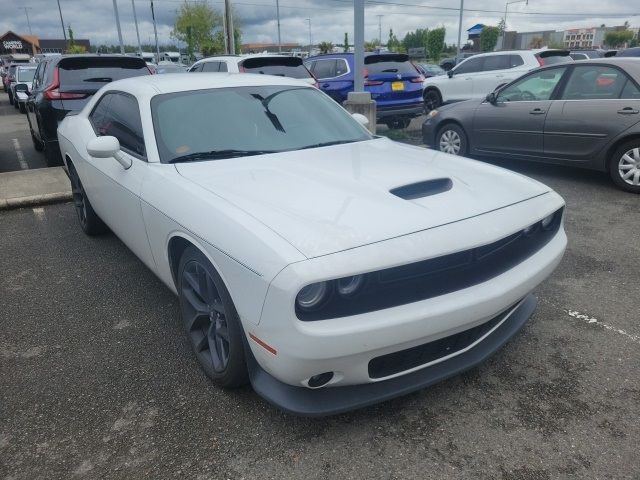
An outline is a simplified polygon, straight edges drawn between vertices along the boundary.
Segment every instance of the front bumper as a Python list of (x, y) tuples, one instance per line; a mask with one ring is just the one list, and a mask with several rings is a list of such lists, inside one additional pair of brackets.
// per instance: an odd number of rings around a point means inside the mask
[(410, 373), (379, 382), (332, 388), (313, 389), (292, 386), (279, 381), (260, 367), (253, 356), (249, 353), (248, 364), (251, 384), (256, 392), (271, 404), (288, 413), (303, 416), (323, 416), (332, 415), (382, 402), (427, 387), (471, 368), (483, 362), (501, 347), (520, 330), (536, 309), (537, 299), (530, 294), (513, 308), (501, 314), (505, 317), (491, 333), (479, 342), (464, 352), (450, 358)]

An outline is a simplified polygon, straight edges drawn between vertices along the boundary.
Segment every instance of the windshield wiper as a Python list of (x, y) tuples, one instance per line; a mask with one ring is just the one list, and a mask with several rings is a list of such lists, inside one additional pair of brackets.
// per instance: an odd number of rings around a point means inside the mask
[(338, 140), (336, 141), (332, 141), (319, 143), (305, 146), (300, 148), (301, 149), (306, 149), (322, 147), (336, 145), (342, 144), (353, 143), (357, 141), (358, 140)]
[(168, 161), (168, 163), (178, 163), (203, 160), (211, 160), (237, 157), (258, 155), (278, 152), (274, 150), (250, 150), (228, 149), (223, 150), (215, 150), (207, 152), (197, 152), (176, 157)]

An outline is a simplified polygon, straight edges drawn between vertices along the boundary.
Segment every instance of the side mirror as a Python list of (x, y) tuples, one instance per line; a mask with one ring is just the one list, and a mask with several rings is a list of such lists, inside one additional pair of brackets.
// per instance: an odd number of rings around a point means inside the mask
[(131, 168), (132, 161), (120, 153), (120, 145), (118, 139), (112, 136), (102, 136), (91, 139), (87, 144), (87, 151), (90, 156), (97, 158), (113, 158), (121, 164), (126, 169)]
[(452, 78), (454, 74), (454, 73), (453, 69), (447, 71), (447, 76), (450, 78)]
[(497, 99), (496, 94), (495, 92), (490, 92), (492, 93), (487, 94), (486, 99), (487, 102), (494, 105), (497, 103)]
[(369, 122), (368, 118), (365, 115), (358, 113), (352, 113), (352, 117), (360, 124), (365, 127), (369, 126)]

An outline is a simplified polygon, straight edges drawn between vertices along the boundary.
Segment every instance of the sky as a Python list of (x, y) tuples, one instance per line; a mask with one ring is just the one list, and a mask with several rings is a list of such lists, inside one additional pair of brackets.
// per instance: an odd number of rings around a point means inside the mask
[[(628, 20), (633, 28), (640, 26), (640, 2), (625, 0), (530, 0), (527, 5), (524, 1), (510, 5), (507, 20), (508, 30), (527, 31), (576, 28), (605, 25), (619, 25)], [(416, 28), (434, 28), (443, 25), (446, 29), (446, 43), (457, 42), (459, 6), (458, 0), (365, 0), (365, 36), (368, 41), (379, 37), (379, 21), (382, 27), (382, 37), (385, 42), (391, 28), (399, 39)], [(345, 31), (353, 41), (353, 0), (280, 0), (282, 42), (308, 44), (310, 18), (312, 42), (328, 41), (342, 45)], [(118, 39), (112, 0), (60, 0), (65, 25), (71, 25), (75, 38), (89, 38), (92, 44), (117, 44)], [(33, 34), (43, 38), (63, 38), (56, 0), (0, 0), (0, 35), (9, 29), (19, 34), (28, 34), (27, 18), (23, 6), (27, 8)], [(266, 42), (277, 42), (276, 11), (276, 0), (231, 0), (241, 26), (243, 43)], [(465, 0), (464, 5), (463, 32), (478, 22), (495, 26), (504, 15), (505, 0)], [(170, 36), (176, 13), (183, 0), (154, 0), (160, 43), (176, 43)], [(142, 43), (152, 43), (153, 29), (149, 0), (134, 0)], [(135, 45), (136, 39), (131, 0), (117, 0), (124, 43)], [(216, 9), (222, 11), (223, 0), (206, 0)]]

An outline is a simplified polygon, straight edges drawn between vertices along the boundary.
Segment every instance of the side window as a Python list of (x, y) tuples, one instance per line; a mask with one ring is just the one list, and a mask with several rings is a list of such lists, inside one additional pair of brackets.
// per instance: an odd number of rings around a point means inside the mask
[(622, 91), (620, 98), (623, 99), (640, 99), (640, 90), (631, 80), (627, 80), (626, 84)]
[(332, 78), (336, 76), (336, 59), (329, 59), (327, 60), (320, 60), (316, 61), (313, 73), (317, 79), (323, 79)]
[(219, 72), (228, 72), (228, 70), (226, 62), (220, 62), (219, 68)]
[(483, 67), (483, 71), (503, 70), (511, 68), (510, 63), (510, 55), (493, 55), (485, 57)]
[(218, 61), (214, 61), (210, 62), (204, 62), (202, 65), (202, 72), (218, 72), (220, 67), (220, 62)]
[(471, 57), (460, 64), (454, 68), (454, 74), (462, 74), (473, 73), (477, 72), (482, 71), (484, 59), (483, 57)]
[(503, 102), (530, 101), (536, 101), (549, 100), (567, 68), (565, 67), (543, 70), (529, 75), (501, 90), (496, 101)]
[(138, 104), (135, 98), (129, 95), (120, 93), (112, 94), (112, 98), (108, 106), (108, 111), (106, 115), (105, 130), (104, 135), (110, 135), (116, 137), (119, 141), (122, 148), (130, 152), (142, 156), (146, 156), (140, 114)]
[(524, 65), (524, 61), (521, 55), (515, 54), (513, 54), (509, 56), (509, 62), (510, 64), (508, 68), (513, 68)]
[(96, 135), (101, 136), (106, 135), (108, 119), (107, 115), (109, 104), (114, 94), (105, 93), (98, 102), (89, 116), (89, 120), (93, 127)]
[(620, 70), (606, 66), (587, 65), (583, 66), (576, 66), (573, 70), (562, 95), (562, 99), (572, 100), (616, 99), (619, 98), (628, 79), (627, 75)]
[(336, 62), (336, 68), (335, 75), (338, 76), (345, 74), (349, 71), (348, 65), (346, 60), (344, 59), (337, 59)]

